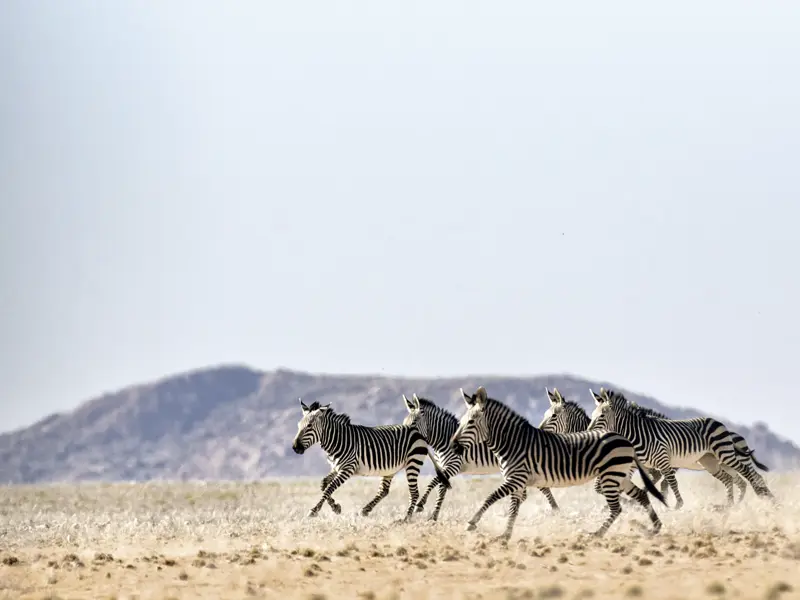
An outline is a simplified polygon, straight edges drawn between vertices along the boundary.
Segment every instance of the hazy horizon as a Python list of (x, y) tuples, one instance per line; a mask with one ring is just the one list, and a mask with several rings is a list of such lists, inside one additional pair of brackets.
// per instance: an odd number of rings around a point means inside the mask
[(797, 220), (800, 215), (800, 81), (800, 5), (721, 2), (644, 5), (629, 1), (595, 4), (412, 2), (401, 6), (348, 2), (331, 4), (195, 3), (101, 4), (77, 1), (60, 4), (3, 3), (0, 7), (0, 166), (0, 340), (0, 430), (9, 431), (113, 390), (213, 364), (248, 364), (256, 368), (414, 376), (563, 373), (609, 381), (675, 406), (693, 406), (747, 425), (761, 420), (780, 435), (800, 441), (800, 423), (792, 401), (800, 342)]

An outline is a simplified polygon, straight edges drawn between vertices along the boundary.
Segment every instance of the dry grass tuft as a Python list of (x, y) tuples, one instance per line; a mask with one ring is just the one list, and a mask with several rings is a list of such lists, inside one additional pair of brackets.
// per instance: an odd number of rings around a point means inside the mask
[(644, 597), (654, 598), (737, 597), (785, 598), (800, 582), (800, 503), (796, 498), (798, 475), (768, 474), (767, 480), (783, 504), (778, 510), (757, 499), (750, 489), (744, 502), (726, 513), (709, 510), (725, 496), (721, 485), (705, 474), (678, 474), (686, 504), (680, 512), (655, 505), (664, 525), (661, 535), (648, 537), (634, 524), (643, 514), (628, 506), (604, 539), (588, 536), (604, 520), (606, 508), (589, 486), (553, 490), (562, 510), (555, 515), (535, 492), (522, 507), (512, 539), (507, 546), (492, 540), (504, 529), (506, 502), (499, 502), (486, 515), (475, 532), (464, 532), (465, 522), (498, 483), (498, 478), (455, 478), (438, 523), (427, 522), (427, 512), (405, 525), (392, 524), (405, 513), (406, 489), (398, 484), (367, 519), (359, 515), (360, 508), (376, 493), (378, 479), (350, 481), (335, 494), (344, 513), (334, 516), (326, 505), (315, 520), (304, 515), (319, 497), (319, 481), (267, 481), (256, 483), (195, 483), (99, 484), (5, 487), (0, 495), (0, 580), (13, 598), (17, 589), (36, 599), (56, 593), (66, 598), (312, 598), (508, 598)]

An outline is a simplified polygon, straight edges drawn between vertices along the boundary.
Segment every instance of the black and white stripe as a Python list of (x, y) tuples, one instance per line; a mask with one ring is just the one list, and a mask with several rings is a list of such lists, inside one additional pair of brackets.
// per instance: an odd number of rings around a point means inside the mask
[[(729, 430), (732, 442), (741, 456), (748, 457), (756, 467), (766, 472), (770, 469), (754, 457), (754, 450), (750, 449), (744, 437), (734, 431)], [(735, 471), (726, 465), (719, 466), (731, 476), (731, 482), (724, 481), (729, 498), (733, 496), (733, 483), (737, 486), (739, 493), (738, 503), (742, 501), (745, 495), (747, 487), (747, 481)], [(635, 402), (630, 402), (631, 406), (638, 408), (643, 416), (661, 419), (670, 419), (666, 415), (653, 409), (637, 405)], [(649, 472), (655, 485), (664, 476), (657, 468), (650, 468)], [(667, 495), (670, 487), (666, 477), (661, 483), (662, 494)], [(689, 467), (681, 467), (689, 470), (699, 471), (706, 470), (699, 462)]]
[[(352, 476), (378, 476), (382, 478), (380, 492), (362, 509), (361, 514), (365, 517), (382, 500), (388, 495), (393, 476), (404, 468), (409, 489), (410, 501), (405, 520), (410, 519), (419, 496), (417, 481), (420, 469), (428, 452), (428, 446), (419, 430), (413, 425), (397, 425), (369, 426), (352, 424), (348, 415), (337, 413), (327, 405), (321, 406), (317, 401), (307, 406), (300, 400), (303, 415), (291, 448), (298, 454), (302, 454), (317, 441), (325, 453), (331, 466), (331, 472), (322, 480), (322, 497), (310, 511), (309, 516), (315, 516), (326, 501), (338, 515), (342, 508), (331, 499), (334, 491)], [(437, 469), (437, 476), (444, 485), (449, 487), (448, 477)]]
[[(489, 507), (501, 498), (511, 495), (511, 504), (505, 532), (500, 539), (509, 540), (523, 499), (522, 490), (530, 486), (565, 487), (580, 485), (596, 479), (598, 487), (608, 503), (610, 514), (595, 535), (603, 535), (621, 513), (620, 494), (625, 493), (647, 510), (655, 531), (660, 531), (661, 523), (649, 500), (648, 492), (664, 503), (664, 498), (644, 471), (632, 444), (621, 435), (605, 431), (590, 431), (562, 434), (540, 430), (506, 405), (488, 397), (485, 388), (479, 387), (475, 394), (470, 396), (461, 391), (468, 408), (451, 440), (451, 446), (456, 453), (463, 453), (477, 444), (486, 443), (498, 459), (504, 481), (486, 500), (470, 520), (467, 529), (472, 530)], [(630, 480), (634, 468), (638, 469), (647, 491), (640, 489)]]
[[(477, 475), (500, 473), (500, 466), (497, 459), (486, 443), (478, 444), (470, 448), (462, 455), (456, 454), (450, 447), (450, 441), (458, 426), (458, 420), (453, 414), (429, 400), (413, 394), (411, 400), (403, 395), (408, 413), (403, 423), (407, 425), (415, 425), (423, 435), (429, 447), (433, 461), (448, 479), (460, 474)], [(437, 521), (447, 490), (436, 475), (430, 483), (417, 504), (417, 512), (422, 511), (429, 495), (435, 487), (440, 486), (435, 507), (429, 519)], [(540, 489), (553, 509), (557, 510), (558, 506), (549, 489)], [(527, 491), (523, 489), (523, 502), (527, 496)]]
[(727, 486), (728, 505), (733, 504), (733, 479), (729, 471), (735, 472), (749, 482), (757, 495), (774, 499), (762, 476), (755, 471), (752, 464), (752, 451), (739, 448), (735, 445), (730, 431), (718, 420), (707, 417), (677, 420), (655, 417), (653, 412), (628, 402), (621, 393), (602, 389), (598, 395), (591, 391), (597, 405), (591, 417), (590, 430), (606, 430), (623, 435), (633, 443), (643, 464), (650, 469), (656, 469), (664, 476), (666, 484), (671, 488), (676, 497), (676, 509), (683, 506), (675, 475), (676, 468), (696, 469), (697, 463)]

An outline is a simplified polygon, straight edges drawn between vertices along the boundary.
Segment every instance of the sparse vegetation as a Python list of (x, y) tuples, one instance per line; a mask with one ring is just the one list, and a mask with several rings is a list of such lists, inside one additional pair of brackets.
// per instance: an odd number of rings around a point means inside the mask
[(30, 597), (130, 597), (285, 598), (426, 598), (432, 588), (440, 597), (523, 598), (663, 597), (665, 586), (672, 597), (732, 597), (758, 589), (757, 596), (778, 600), (800, 585), (797, 563), (800, 540), (800, 503), (793, 499), (799, 475), (768, 474), (783, 507), (775, 510), (750, 494), (727, 514), (707, 510), (721, 490), (713, 479), (680, 473), (686, 504), (680, 512), (656, 507), (664, 522), (663, 534), (650, 538), (633, 524), (640, 515), (629, 506), (605, 539), (587, 537), (604, 507), (600, 497), (587, 487), (553, 490), (563, 510), (554, 515), (543, 500), (535, 496), (522, 505), (514, 536), (507, 547), (491, 540), (503, 530), (506, 502), (497, 503), (474, 533), (464, 532), (464, 523), (498, 482), (497, 478), (456, 478), (438, 524), (429, 523), (423, 513), (406, 526), (392, 523), (404, 513), (408, 495), (398, 485), (370, 518), (359, 517), (358, 510), (377, 489), (377, 479), (364, 478), (349, 482), (335, 494), (344, 511), (337, 517), (327, 508), (314, 520), (304, 518), (309, 506), (319, 498), (318, 479), (253, 483), (184, 483), (100, 484), (4, 487), (0, 494), (1, 580), (31, 591)]

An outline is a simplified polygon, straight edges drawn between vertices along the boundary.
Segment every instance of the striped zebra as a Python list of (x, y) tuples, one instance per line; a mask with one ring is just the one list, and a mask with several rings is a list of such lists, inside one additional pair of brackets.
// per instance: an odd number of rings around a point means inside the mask
[[(402, 395), (408, 412), (403, 422), (406, 425), (415, 425), (423, 435), (430, 449), (433, 461), (442, 471), (446, 477), (451, 478), (459, 474), (478, 475), (500, 473), (500, 466), (495, 456), (486, 443), (478, 444), (472, 447), (462, 455), (456, 454), (449, 446), (450, 439), (458, 428), (458, 420), (453, 414), (429, 400), (413, 394), (411, 400)], [(447, 489), (436, 476), (430, 483), (417, 504), (417, 511), (422, 512), (429, 495), (435, 487), (440, 486), (435, 507), (430, 517), (433, 521), (438, 519)], [(558, 510), (558, 505), (548, 488), (540, 488), (553, 510)], [(527, 490), (523, 490), (523, 502), (527, 497)]]
[(645, 466), (659, 470), (676, 496), (676, 510), (683, 506), (675, 475), (676, 468), (691, 468), (698, 463), (713, 476), (724, 483), (728, 491), (728, 506), (733, 504), (733, 480), (726, 467), (736, 472), (749, 482), (758, 496), (774, 499), (762, 476), (756, 472), (750, 462), (751, 455), (734, 446), (731, 434), (723, 424), (713, 418), (705, 417), (677, 420), (664, 419), (646, 415), (640, 407), (632, 406), (621, 393), (601, 389), (599, 395), (590, 390), (597, 405), (592, 415), (589, 430), (605, 430), (623, 435), (633, 443)]
[[(734, 431), (729, 430), (732, 440), (739, 454), (749, 456), (754, 465), (761, 470), (766, 472), (770, 469), (765, 465), (757, 460), (754, 455), (754, 450), (750, 449), (744, 437)], [(740, 491), (738, 502), (742, 501), (745, 495), (747, 487), (746, 480), (735, 471), (725, 465), (719, 465), (732, 477), (732, 482), (730, 486), (729, 495), (733, 495), (732, 486), (734, 483)], [(630, 402), (631, 406), (637, 408), (643, 416), (650, 418), (665, 419), (670, 419), (667, 416), (653, 409), (641, 406), (634, 402)], [(655, 485), (663, 476), (659, 469), (652, 468), (648, 470)], [(661, 483), (661, 490), (665, 497), (668, 493), (669, 485), (665, 478)], [(686, 469), (696, 471), (705, 470), (705, 468), (698, 462)]]
[[(300, 399), (302, 415), (292, 446), (294, 452), (301, 455), (318, 441), (328, 458), (332, 470), (322, 481), (322, 497), (307, 515), (314, 518), (326, 501), (330, 504), (334, 491), (352, 476), (380, 476), (382, 480), (379, 492), (361, 511), (362, 516), (366, 516), (388, 495), (393, 477), (401, 470), (405, 469), (410, 498), (410, 502), (404, 521), (410, 520), (419, 495), (417, 482), (420, 469), (428, 452), (428, 447), (422, 435), (415, 426), (401, 425), (368, 426), (352, 424), (348, 415), (336, 412), (328, 405), (321, 405), (314, 401), (309, 407)], [(437, 468), (436, 473), (443, 485), (449, 487), (449, 479)], [(341, 507), (335, 503), (330, 505), (336, 514), (341, 513)]]
[[(504, 481), (484, 502), (468, 523), (467, 530), (474, 530), (484, 513), (497, 501), (511, 495), (511, 505), (505, 530), (499, 539), (506, 541), (510, 538), (523, 497), (521, 491), (530, 486), (566, 487), (579, 485), (597, 479), (601, 493), (605, 496), (610, 512), (607, 519), (594, 534), (602, 537), (622, 512), (620, 505), (620, 494), (625, 493), (647, 510), (655, 533), (661, 529), (661, 522), (649, 500), (648, 492), (665, 504), (664, 499), (645, 472), (631, 443), (621, 435), (605, 431), (589, 431), (561, 434), (541, 430), (533, 426), (522, 416), (503, 403), (488, 397), (485, 387), (480, 386), (472, 396), (460, 391), (468, 407), (449, 443), (456, 454), (463, 454), (476, 445), (485, 442), (498, 458)], [(630, 479), (634, 468), (638, 469), (647, 491), (638, 488)]]
[[(566, 433), (587, 430), (590, 420), (583, 408), (576, 402), (565, 400), (556, 388), (551, 391), (546, 388), (551, 406), (546, 412), (540, 425), (540, 429), (561, 433)], [(749, 448), (744, 438), (736, 432), (731, 431), (731, 436), (735, 445), (743, 455), (748, 455), (756, 466), (767, 472), (768, 468), (753, 457), (754, 451)], [(740, 491), (739, 502), (743, 499), (746, 491), (746, 481), (735, 471), (726, 466), (720, 465), (733, 479), (729, 486), (731, 495), (734, 482)], [(667, 419), (666, 415), (652, 409), (640, 406), (631, 401), (630, 405), (638, 409), (642, 415), (651, 418)], [(663, 478), (661, 471), (651, 467), (647, 471), (655, 485)], [(662, 479), (661, 484), (661, 491), (665, 498), (670, 490), (668, 480)], [(706, 470), (699, 462), (686, 468), (690, 470)]]
[(552, 391), (545, 387), (550, 404), (550, 408), (546, 411), (540, 424), (539, 429), (556, 433), (567, 433), (583, 431), (587, 431), (590, 421), (589, 417), (583, 408), (575, 402), (566, 400), (555, 387)]

